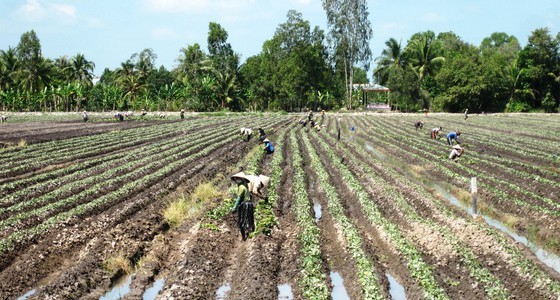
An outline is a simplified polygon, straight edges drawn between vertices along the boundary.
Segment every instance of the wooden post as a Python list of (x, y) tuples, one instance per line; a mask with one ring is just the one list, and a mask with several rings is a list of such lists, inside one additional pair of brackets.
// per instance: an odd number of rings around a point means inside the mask
[(477, 186), (476, 177), (471, 177), (471, 186), (472, 202), (472, 206), (473, 212), (476, 217), (477, 214), (477, 201), (476, 197), (477, 191)]

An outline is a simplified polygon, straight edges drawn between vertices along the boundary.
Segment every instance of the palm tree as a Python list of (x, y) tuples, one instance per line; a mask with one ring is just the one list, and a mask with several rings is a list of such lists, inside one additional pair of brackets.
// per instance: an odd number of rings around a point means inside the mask
[(15, 85), (16, 76), (18, 68), (18, 63), (16, 51), (14, 48), (9, 47), (6, 51), (0, 49), (0, 89), (7, 89), (10, 87)]
[(409, 63), (417, 75), (420, 82), (422, 83), (424, 79), (427, 75), (435, 75), (445, 60), (444, 57), (440, 56), (440, 50), (431, 37), (425, 34), (418, 38), (411, 41), (406, 49), (409, 51)]
[(71, 58), (70, 65), (66, 68), (69, 68), (70, 80), (80, 83), (86, 86), (92, 86), (93, 72), (95, 65), (93, 62), (87, 60), (82, 54), (78, 53), (76, 56)]
[[(18, 73), (20, 80), (20, 84), (24, 91), (29, 92), (25, 95), (32, 95), (38, 92), (45, 87), (50, 85), (54, 74), (54, 66), (51, 60), (40, 57), (38, 62), (29, 63), (25, 68), (19, 70)], [(30, 109), (30, 102), (31, 98), (27, 97), (27, 109)]]
[(378, 83), (382, 85), (386, 84), (389, 77), (390, 72), (395, 68), (403, 68), (406, 64), (402, 48), (400, 42), (397, 42), (394, 38), (390, 38), (385, 44), (387, 47), (382, 51), (381, 56), (376, 59), (377, 67), (374, 71), (374, 75), (375, 75)]

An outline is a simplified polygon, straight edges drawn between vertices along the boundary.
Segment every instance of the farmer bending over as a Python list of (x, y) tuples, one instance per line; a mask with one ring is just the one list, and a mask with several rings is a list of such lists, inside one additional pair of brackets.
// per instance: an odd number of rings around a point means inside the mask
[(0, 123), (4, 123), (8, 121), (7, 120), (8, 117), (4, 115), (0, 115)]
[(180, 114), (180, 118), (183, 119), (184, 119), (185, 113), (184, 109), (181, 109)]
[(124, 116), (119, 112), (117, 112), (114, 116), (117, 121), (122, 121), (124, 120)]
[(263, 141), (263, 142), (265, 145), (264, 151), (268, 154), (270, 154), (274, 153), (274, 149), (275, 150), (273, 145), (266, 137)]
[(463, 153), (465, 151), (458, 145), (454, 145), (456, 146), (453, 146), (451, 153), (450, 151), (449, 159), (450, 159), (456, 162)]
[(461, 132), (459, 131), (455, 132), (451, 132), (447, 135), (447, 139), (448, 145), (452, 145), (453, 140), (454, 140), (458, 143), (456, 144), (460, 144), (460, 142), (458, 138), (461, 134)]
[(431, 138), (433, 139), (437, 139), (437, 137), (440, 131), (442, 131), (442, 127), (435, 127), (437, 128), (433, 128), (431, 132)]
[(84, 110), (82, 114), (83, 120), (85, 122), (87, 122), (89, 117), (87, 112)]
[(266, 136), (265, 132), (263, 128), (258, 128), (259, 134), (259, 140), (261, 141), (265, 141), (263, 140), (267, 137)]
[(425, 124), (421, 121), (416, 121), (414, 125), (416, 130), (421, 129), (423, 128), (423, 124)]
[(240, 131), (241, 135), (243, 136), (247, 136), (247, 142), (251, 139), (252, 135), (252, 129), (248, 128), (242, 127)]
[(248, 186), (249, 191), (251, 194), (251, 196), (255, 196), (268, 202), (268, 197), (264, 196), (263, 188), (268, 187), (270, 180), (271, 179), (267, 176), (263, 175), (253, 175), (247, 174), (246, 177), (249, 181)]

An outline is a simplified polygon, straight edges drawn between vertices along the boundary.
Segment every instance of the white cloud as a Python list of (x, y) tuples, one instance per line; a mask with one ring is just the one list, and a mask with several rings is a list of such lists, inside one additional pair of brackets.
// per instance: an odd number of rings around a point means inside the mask
[(50, 5), (53, 11), (61, 14), (66, 16), (67, 17), (75, 18), (76, 16), (76, 11), (75, 7), (68, 5), (54, 4), (52, 4)]
[(33, 22), (39, 22), (47, 19), (64, 20), (65, 22), (72, 21), (76, 19), (76, 11), (75, 6), (52, 3), (45, 3), (45, 1), (37, 0), (27, 0), (15, 13), (17, 18)]
[(26, 19), (30, 21), (38, 21), (44, 18), (46, 14), (46, 10), (44, 6), (38, 1), (36, 0), (28, 0), (25, 4), (20, 7), (16, 13), (19, 17)]

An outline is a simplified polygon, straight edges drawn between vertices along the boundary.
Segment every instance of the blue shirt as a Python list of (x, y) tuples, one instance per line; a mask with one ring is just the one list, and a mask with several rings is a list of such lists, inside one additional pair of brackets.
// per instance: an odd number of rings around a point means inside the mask
[(455, 132), (450, 132), (447, 136), (448, 139), (456, 139), (457, 137), (457, 133)]
[(274, 146), (271, 144), (273, 143), (267, 142), (265, 144), (265, 151), (267, 151), (269, 153), (273, 153), (274, 151)]

